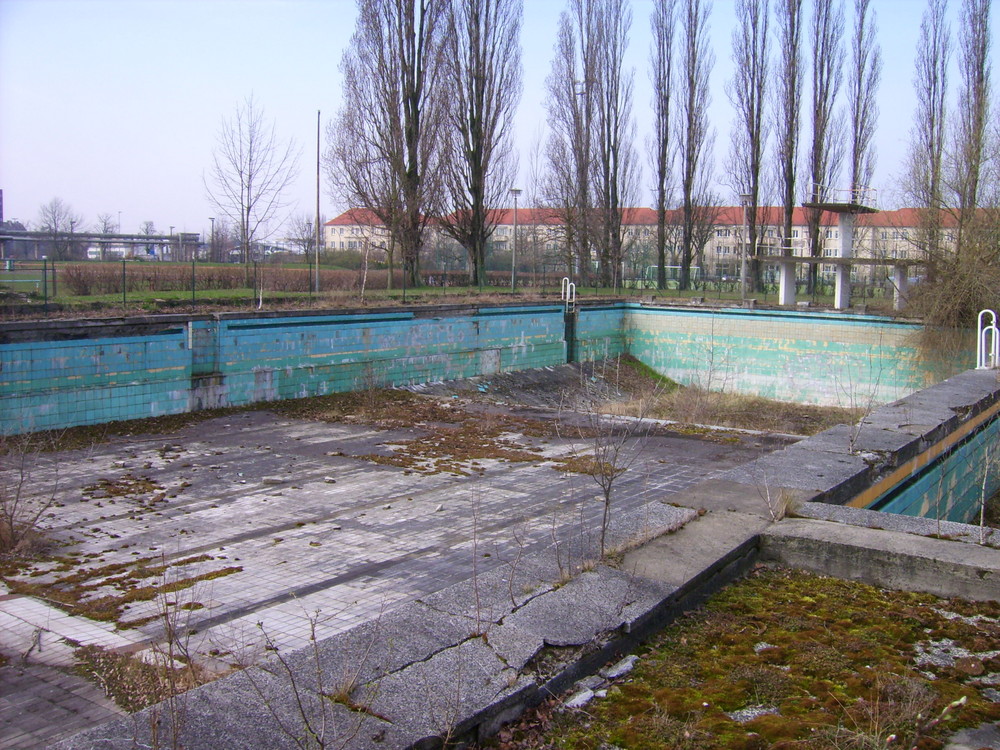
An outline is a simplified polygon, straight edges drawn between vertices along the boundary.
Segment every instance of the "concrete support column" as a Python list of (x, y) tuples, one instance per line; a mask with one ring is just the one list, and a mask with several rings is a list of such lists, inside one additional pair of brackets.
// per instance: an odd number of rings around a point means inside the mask
[[(835, 277), (836, 281), (834, 303), (834, 307), (839, 310), (846, 309), (850, 306), (851, 288), (851, 267), (848, 263), (837, 267)], [(853, 258), (853, 241), (854, 215), (850, 213), (840, 213), (839, 218), (840, 248), (840, 258)]]
[(838, 310), (846, 309), (850, 306), (851, 288), (850, 274), (851, 270), (849, 265), (837, 265), (835, 273), (835, 281), (834, 308)]
[(795, 306), (796, 286), (795, 270), (796, 264), (793, 262), (779, 262), (779, 287), (778, 304), (784, 306)]
[(893, 266), (893, 283), (894, 287), (893, 302), (893, 309), (897, 311), (902, 310), (907, 301), (908, 289), (908, 270), (906, 266), (900, 265)]

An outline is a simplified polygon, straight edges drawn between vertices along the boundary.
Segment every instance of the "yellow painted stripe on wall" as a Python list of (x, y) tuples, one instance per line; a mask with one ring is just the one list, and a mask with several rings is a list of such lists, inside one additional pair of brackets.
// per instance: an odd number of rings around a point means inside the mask
[(1000, 401), (960, 427), (940, 441), (912, 459), (848, 502), (848, 506), (858, 508), (866, 508), (883, 494), (913, 474), (931, 463), (981, 425), (988, 421), (1000, 412)]

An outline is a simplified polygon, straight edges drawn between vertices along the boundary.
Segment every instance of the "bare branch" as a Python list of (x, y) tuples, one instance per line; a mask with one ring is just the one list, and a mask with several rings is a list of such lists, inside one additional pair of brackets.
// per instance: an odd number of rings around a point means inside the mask
[(245, 264), (251, 260), (254, 244), (268, 238), (275, 228), (273, 222), (287, 205), (283, 194), (296, 175), (298, 154), (294, 141), (283, 141), (278, 138), (274, 124), (265, 120), (264, 112), (251, 95), (237, 106), (232, 118), (223, 120), (217, 138), (210, 178), (205, 183), (209, 198), (218, 211), (239, 228), (242, 258)]

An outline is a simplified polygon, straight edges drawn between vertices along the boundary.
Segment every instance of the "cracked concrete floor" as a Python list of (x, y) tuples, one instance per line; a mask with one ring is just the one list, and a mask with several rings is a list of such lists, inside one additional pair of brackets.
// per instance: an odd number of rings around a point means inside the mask
[[(381, 430), (363, 425), (304, 421), (261, 411), (232, 414), (193, 425), (175, 433), (122, 438), (92, 449), (43, 456), (31, 474), (32, 489), (56, 488), (55, 503), (42, 522), (55, 542), (54, 557), (9, 580), (13, 593), (0, 597), (0, 652), (14, 658), (30, 649), (34, 638), (62, 655), (55, 665), (64, 669), (73, 663), (67, 639), (135, 653), (162, 639), (164, 608), (175, 612), (198, 660), (220, 669), (260, 654), (265, 633), (272, 647), (287, 652), (374, 618), (387, 608), (424, 596), (494, 567), (515, 556), (600, 527), (599, 489), (591, 477), (555, 470), (551, 461), (580, 449), (569, 440), (514, 437), (539, 452), (539, 461), (512, 464), (484, 458), (468, 466), (468, 475), (443, 472), (425, 473), (355, 457), (390, 453), (399, 442), (421, 437), (421, 430)], [(634, 465), (615, 485), (614, 507), (632, 509), (651, 502), (685, 503), (684, 489), (775, 447), (748, 435), (734, 444), (664, 433), (648, 437)], [(14, 666), (0, 671), (0, 741), (7, 747), (30, 747), (39, 718), (22, 699), (12, 707), (4, 677)], [(44, 605), (42, 614), (31, 614), (27, 593), (44, 594), (45, 586), (77, 589), (79, 610), (103, 601), (118, 628), (93, 622)], [(95, 712), (79, 711), (62, 719), (67, 735), (95, 722)], [(175, 584), (181, 588), (146, 598), (132, 595), (138, 588)], [(72, 623), (91, 627), (89, 640), (65, 628)], [(36, 648), (23, 666), (12, 660), (22, 672), (39, 659)], [(18, 590), (17, 583), (43, 587), (32, 591)]]

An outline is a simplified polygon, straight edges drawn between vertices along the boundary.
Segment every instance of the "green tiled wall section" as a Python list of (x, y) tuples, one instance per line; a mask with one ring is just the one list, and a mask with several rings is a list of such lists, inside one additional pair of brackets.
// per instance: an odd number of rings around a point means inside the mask
[(915, 340), (921, 326), (880, 317), (808, 312), (789, 312), (722, 309), (649, 308), (632, 304), (625, 313), (626, 348), (630, 353), (662, 374), (686, 385), (696, 385), (712, 390), (726, 390), (803, 403), (851, 407), (890, 402), (975, 365), (972, 350), (965, 361), (933, 362), (920, 358)]

